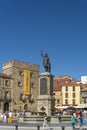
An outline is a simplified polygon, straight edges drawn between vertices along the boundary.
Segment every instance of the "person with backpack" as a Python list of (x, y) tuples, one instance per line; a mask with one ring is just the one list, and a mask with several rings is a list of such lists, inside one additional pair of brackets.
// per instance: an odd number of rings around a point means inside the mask
[(75, 113), (72, 113), (71, 120), (71, 122), (73, 130), (75, 130), (76, 117), (74, 114)]

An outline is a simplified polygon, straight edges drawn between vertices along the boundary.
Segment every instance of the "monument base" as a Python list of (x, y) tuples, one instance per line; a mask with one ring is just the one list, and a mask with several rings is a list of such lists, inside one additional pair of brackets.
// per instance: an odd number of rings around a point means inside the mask
[(52, 114), (53, 109), (54, 107), (54, 103), (55, 99), (50, 95), (39, 95), (39, 96), (37, 100), (37, 111), (40, 112), (48, 114), (47, 115), (47, 116), (51, 116)]
[(55, 100), (53, 96), (53, 75), (48, 72), (46, 72), (39, 75), (39, 95), (37, 99), (37, 111), (40, 112), (44, 113), (48, 116), (51, 116), (52, 114), (53, 109), (54, 111), (55, 104)]

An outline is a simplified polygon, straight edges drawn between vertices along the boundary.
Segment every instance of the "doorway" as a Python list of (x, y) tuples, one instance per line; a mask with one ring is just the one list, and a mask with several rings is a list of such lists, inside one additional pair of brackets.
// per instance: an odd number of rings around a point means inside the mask
[(4, 104), (4, 111), (9, 111), (9, 104), (10, 103), (6, 102)]

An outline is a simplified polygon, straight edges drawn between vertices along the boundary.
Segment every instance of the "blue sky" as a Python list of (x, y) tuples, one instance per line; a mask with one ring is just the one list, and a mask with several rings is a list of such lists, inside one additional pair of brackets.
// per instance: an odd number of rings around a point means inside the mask
[(2, 71), (2, 64), (7, 61), (14, 59), (40, 65), (40, 73), (44, 72), (44, 70), (42, 62), (42, 58), (39, 51), (43, 50), (43, 53), (48, 53), (49, 56), (51, 61), (51, 65), (52, 67), (51, 72), (54, 76), (65, 75), (69, 75), (74, 78), (78, 80), (79, 80), (81, 76), (86, 75), (87, 75), (87, 0), (0, 0), (0, 71)]

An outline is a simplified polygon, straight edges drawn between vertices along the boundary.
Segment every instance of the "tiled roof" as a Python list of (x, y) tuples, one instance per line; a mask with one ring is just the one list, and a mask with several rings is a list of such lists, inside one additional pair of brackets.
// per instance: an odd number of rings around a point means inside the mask
[(74, 80), (72, 80), (74, 79), (69, 76), (58, 76), (60, 77), (56, 77), (54, 78), (53, 89), (55, 91), (61, 91), (63, 85), (64, 86), (80, 86), (80, 83), (78, 83)]
[(53, 89), (55, 91), (61, 91), (62, 87), (63, 86), (54, 86)]
[(65, 86), (67, 85), (68, 86), (79, 86), (81, 85), (76, 82), (71, 82), (73, 81), (69, 82), (64, 82), (66, 83), (62, 85)]
[(81, 91), (83, 91), (81, 92), (87, 91), (87, 85), (84, 87), (83, 87)]

